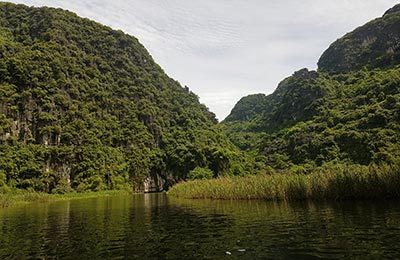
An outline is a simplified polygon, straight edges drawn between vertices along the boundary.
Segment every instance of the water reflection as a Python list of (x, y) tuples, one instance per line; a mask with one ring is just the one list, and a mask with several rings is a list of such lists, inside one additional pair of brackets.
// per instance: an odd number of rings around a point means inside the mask
[[(400, 255), (400, 247), (398, 243), (400, 236), (400, 208), (397, 202), (376, 203), (372, 202), (346, 203), (300, 203), (287, 205), (283, 203), (215, 201), (181, 201), (176, 202), (200, 212), (211, 211), (215, 210), (232, 218), (235, 224), (231, 230), (231, 235), (227, 239), (227, 245), (234, 250), (241, 248), (246, 248), (246, 259), (380, 259), (385, 258), (398, 259)], [(234, 242), (240, 240), (240, 245)]]
[(371, 202), (355, 203), (304, 203), (292, 204), (263, 202), (184, 200), (169, 198), (164, 194), (149, 194), (144, 195), (118, 196), (58, 202), (46, 204), (40, 203), (0, 210), (0, 259), (202, 259), (365, 259), (400, 258), (400, 204), (396, 202), (375, 203)]

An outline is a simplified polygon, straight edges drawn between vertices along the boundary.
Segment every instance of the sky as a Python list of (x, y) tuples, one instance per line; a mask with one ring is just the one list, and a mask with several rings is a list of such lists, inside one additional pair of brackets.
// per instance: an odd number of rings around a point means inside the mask
[(10, 2), (21, 3), (31, 6), (49, 6), (63, 8), (134, 36), (143, 44), (168, 75), (190, 88), (210, 110), (216, 114), (219, 120), (223, 120), (241, 97), (257, 93), (270, 94), (275, 90), (280, 81), (302, 68), (316, 69), (319, 57), (331, 43), (345, 34), (373, 19), (382, 16), (385, 11), (400, 2), (392, 0), (177, 0), (12, 0)]

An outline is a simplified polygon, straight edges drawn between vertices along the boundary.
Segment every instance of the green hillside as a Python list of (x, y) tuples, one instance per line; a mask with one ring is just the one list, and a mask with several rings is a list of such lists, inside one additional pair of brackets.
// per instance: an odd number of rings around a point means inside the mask
[(345, 73), (351, 71), (356, 71), (365, 67), (369, 69), (389, 67), (400, 63), (400, 44), (399, 39), (400, 35), (399, 18), (400, 5), (396, 5), (385, 13), (383, 17), (374, 20), (346, 35), (332, 44), (322, 55), (318, 63), (319, 71), (325, 71), (331, 73)]
[(241, 153), (228, 141), (216, 124), (215, 115), (199, 102), (198, 97), (188, 89), (166, 75), (136, 38), (63, 10), (50, 8), (35, 8), (0, 2), (0, 189), (20, 188), (38, 191), (55, 192), (116, 189), (133, 187), (140, 190), (146, 177), (150, 177), (160, 190), (165, 189), (177, 181), (185, 179), (190, 171), (197, 167), (213, 170), (214, 176), (230, 173), (240, 174), (243, 169)]
[(268, 96), (260, 95), (244, 97), (235, 107), (223, 123), (231, 141), (242, 149), (253, 153), (259, 165), (266, 165), (278, 169), (290, 169), (301, 172), (306, 172), (319, 166), (341, 163), (367, 165), (372, 164), (400, 164), (400, 9), (400, 5), (391, 9), (383, 16), (359, 28), (333, 43), (320, 58), (318, 71), (301, 70), (281, 82), (275, 92)]

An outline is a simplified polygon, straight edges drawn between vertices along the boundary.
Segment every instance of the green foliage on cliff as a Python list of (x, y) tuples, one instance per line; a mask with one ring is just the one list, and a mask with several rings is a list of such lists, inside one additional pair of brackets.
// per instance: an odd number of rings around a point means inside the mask
[[(400, 62), (398, 55), (400, 48), (397, 40), (400, 36), (400, 7), (397, 6), (382, 17), (355, 30), (333, 44), (321, 57), (318, 71), (300, 70), (290, 77), (282, 81), (274, 93), (254, 101), (254, 95), (241, 100), (232, 111), (230, 115), (223, 123), (230, 139), (242, 149), (251, 152), (259, 165), (267, 165), (277, 169), (290, 169), (294, 172), (307, 173), (320, 166), (341, 163), (368, 165), (373, 163), (378, 164), (400, 165)], [(249, 116), (244, 116), (244, 111), (250, 111)], [(242, 102), (247, 99), (256, 103)]]
[(212, 173), (214, 172), (207, 168), (197, 167), (196, 167), (196, 168), (189, 172), (188, 177), (189, 180), (202, 179), (212, 179), (214, 174)]
[(181, 179), (185, 179), (190, 171), (197, 167), (208, 167), (215, 174), (240, 174), (243, 156), (227, 139), (216, 125), (215, 115), (200, 103), (197, 96), (188, 89), (166, 75), (136, 38), (86, 19), (81, 18), (70, 12), (51, 8), (34, 8), (0, 2), (0, 185), (39, 191), (59, 193), (73, 189), (80, 191), (92, 190), (121, 189), (134, 185), (139, 187), (146, 175), (159, 175), (165, 182), (166, 187)]
[(333, 73), (342, 73), (350, 71), (355, 71), (365, 67), (369, 69), (378, 68), (383, 68), (395, 65), (400, 63), (400, 44), (399, 40), (400, 34), (400, 5), (397, 5), (386, 12), (383, 17), (374, 20), (346, 35), (332, 44), (323, 54), (320, 59), (318, 64), (321, 71), (325, 71)]

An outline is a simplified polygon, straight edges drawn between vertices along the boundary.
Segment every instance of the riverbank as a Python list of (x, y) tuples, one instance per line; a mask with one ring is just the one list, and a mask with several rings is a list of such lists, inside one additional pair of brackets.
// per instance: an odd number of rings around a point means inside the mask
[(119, 190), (81, 193), (52, 194), (25, 191), (23, 190), (17, 190), (4, 194), (0, 194), (0, 208), (10, 207), (25, 203), (34, 202), (47, 202), (65, 200), (89, 198), (104, 196), (109, 196), (124, 193), (130, 193), (129, 191)]
[(396, 198), (400, 198), (400, 167), (385, 166), (338, 165), (327, 168), (321, 168), (309, 174), (279, 173), (267, 175), (263, 174), (240, 177), (225, 177), (209, 180), (198, 180), (181, 183), (171, 188), (171, 190), (167, 193), (171, 196), (194, 199), (214, 199), (237, 200), (283, 200), (288, 201), (305, 200), (309, 199), (314, 200), (320, 200), (373, 199)]

